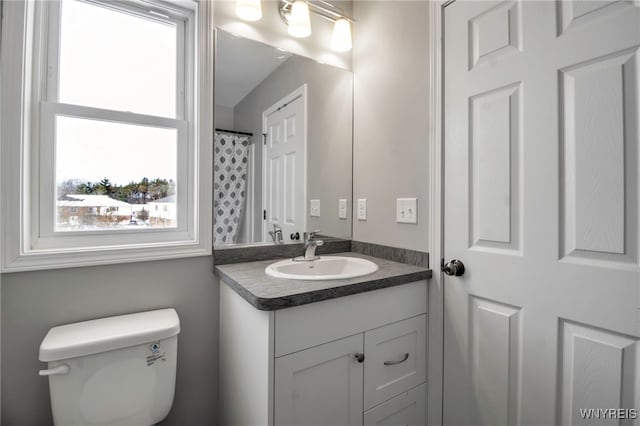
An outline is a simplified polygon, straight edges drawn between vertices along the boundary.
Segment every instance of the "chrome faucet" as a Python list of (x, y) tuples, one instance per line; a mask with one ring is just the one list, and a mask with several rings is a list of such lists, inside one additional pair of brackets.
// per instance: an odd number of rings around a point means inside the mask
[(317, 247), (323, 245), (323, 240), (316, 240), (316, 235), (321, 231), (316, 230), (311, 232), (304, 232), (303, 234), (304, 246), (305, 250), (304, 259), (306, 261), (310, 261), (318, 259), (319, 257), (315, 255), (315, 251)]
[(273, 224), (273, 231), (269, 231), (268, 233), (271, 237), (274, 243), (276, 244), (280, 244), (284, 243), (283, 234), (282, 230), (280, 226), (276, 224)]

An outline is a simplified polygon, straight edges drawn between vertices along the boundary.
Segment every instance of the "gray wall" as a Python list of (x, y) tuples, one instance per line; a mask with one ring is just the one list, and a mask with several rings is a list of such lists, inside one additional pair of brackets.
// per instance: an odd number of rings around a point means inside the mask
[[(307, 229), (321, 229), (323, 234), (336, 237), (351, 238), (351, 216), (346, 220), (338, 218), (338, 199), (345, 198), (351, 203), (352, 180), (352, 104), (353, 81), (352, 73), (299, 56), (292, 56), (234, 107), (234, 128), (252, 132), (255, 136), (262, 134), (262, 112), (303, 84), (307, 84), (308, 127), (307, 132), (307, 212), (309, 208), (308, 199), (321, 199), (321, 217), (307, 217)], [(259, 137), (254, 137), (256, 152), (255, 161), (254, 186), (256, 193), (254, 197), (255, 229), (260, 231), (262, 223), (261, 209), (262, 167), (261, 145)]]
[(2, 401), (2, 425), (40, 426), (52, 423), (47, 379), (39, 376), (36, 372), (47, 365), (38, 361), (38, 348), (49, 328), (58, 325), (102, 317), (169, 307), (176, 308), (181, 321), (181, 331), (178, 341), (178, 359), (176, 391), (173, 407), (164, 425), (215, 425), (217, 420), (218, 332), (218, 285), (212, 273), (213, 264), (211, 256), (195, 258), (6, 274), (1, 275)]
[(214, 127), (219, 128), (227, 130), (233, 130), (234, 121), (233, 116), (233, 108), (220, 105), (215, 105), (214, 120), (215, 120)]
[[(427, 251), (428, 209), (428, 13), (429, 4), (425, 1), (355, 1), (353, 5), (356, 22), (354, 29), (354, 199), (367, 198), (367, 221), (354, 220), (353, 240)], [(418, 224), (396, 224), (396, 200), (400, 197), (418, 197)]]

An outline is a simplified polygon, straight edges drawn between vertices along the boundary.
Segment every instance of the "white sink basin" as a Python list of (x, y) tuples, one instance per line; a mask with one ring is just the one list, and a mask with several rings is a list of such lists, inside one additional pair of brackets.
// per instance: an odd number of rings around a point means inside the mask
[(322, 256), (321, 258), (313, 261), (295, 261), (290, 259), (276, 262), (267, 266), (265, 270), (266, 274), (273, 277), (282, 278), (304, 280), (329, 280), (353, 278), (370, 274), (378, 270), (378, 265), (368, 260), (354, 257), (330, 256)]

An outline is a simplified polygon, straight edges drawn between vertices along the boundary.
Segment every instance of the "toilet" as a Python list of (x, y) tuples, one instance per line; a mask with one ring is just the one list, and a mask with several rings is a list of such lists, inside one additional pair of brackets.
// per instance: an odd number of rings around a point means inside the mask
[(159, 422), (167, 416), (171, 408), (174, 397), (176, 371), (177, 339), (180, 329), (179, 317), (174, 309), (157, 310), (99, 319), (60, 326), (51, 328), (40, 345), (39, 360), (48, 363), (48, 368), (39, 372), (40, 376), (48, 376), (54, 425), (75, 426), (87, 425), (98, 426), (148, 426)]

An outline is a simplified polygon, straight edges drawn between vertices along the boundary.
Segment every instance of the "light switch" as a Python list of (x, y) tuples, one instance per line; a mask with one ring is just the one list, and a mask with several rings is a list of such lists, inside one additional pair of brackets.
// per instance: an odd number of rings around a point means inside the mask
[(360, 220), (365, 221), (367, 218), (367, 200), (365, 199), (358, 199), (357, 202), (357, 219)]
[(397, 201), (396, 209), (397, 223), (417, 223), (417, 198), (398, 198)]
[(320, 200), (316, 199), (312, 200), (310, 200), (310, 216), (313, 217), (320, 217)]
[(339, 219), (347, 219), (347, 200), (345, 199), (339, 199), (338, 202), (338, 215)]

